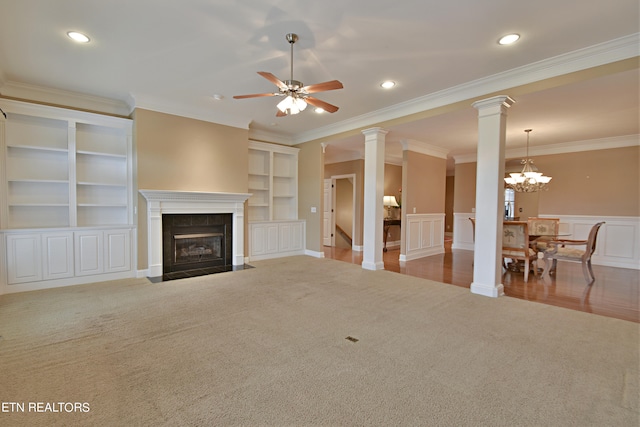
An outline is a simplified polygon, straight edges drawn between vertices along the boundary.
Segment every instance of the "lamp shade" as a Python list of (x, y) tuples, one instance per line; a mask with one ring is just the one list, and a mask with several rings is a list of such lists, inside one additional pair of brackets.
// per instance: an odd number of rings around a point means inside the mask
[(389, 207), (399, 207), (399, 206), (395, 197), (395, 196), (390, 195), (388, 196), (384, 196), (383, 201), (383, 205)]

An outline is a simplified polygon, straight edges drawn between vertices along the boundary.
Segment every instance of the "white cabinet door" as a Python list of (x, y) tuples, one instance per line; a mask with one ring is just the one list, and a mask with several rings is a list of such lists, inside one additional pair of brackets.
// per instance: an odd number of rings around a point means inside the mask
[(265, 259), (283, 256), (289, 256), (304, 253), (304, 239), (305, 221), (294, 220), (294, 221), (263, 222), (249, 223), (250, 236), (249, 243), (249, 258), (256, 260)]
[(15, 284), (42, 280), (41, 243), (41, 234), (26, 234), (22, 235), (7, 235), (7, 260), (8, 284)]
[(251, 240), (250, 241), (250, 256), (259, 256), (278, 252), (278, 225), (274, 223), (257, 223), (250, 225)]
[(75, 243), (75, 275), (78, 276), (100, 274), (104, 272), (104, 231), (79, 231), (74, 233)]
[(278, 252), (289, 252), (302, 250), (302, 222), (293, 222), (291, 223), (283, 223), (279, 224)]
[(105, 237), (104, 241), (105, 245), (105, 272), (109, 273), (111, 272), (128, 271), (131, 267), (131, 245), (130, 230), (125, 229), (123, 230), (106, 230), (104, 233)]
[(42, 244), (43, 278), (45, 280), (66, 278), (73, 277), (74, 273), (73, 262), (73, 233), (69, 232), (65, 233), (46, 233), (42, 235)]

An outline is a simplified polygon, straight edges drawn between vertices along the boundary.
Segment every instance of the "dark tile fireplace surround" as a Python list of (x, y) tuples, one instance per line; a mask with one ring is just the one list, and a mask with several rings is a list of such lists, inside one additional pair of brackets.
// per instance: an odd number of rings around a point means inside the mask
[(232, 227), (233, 215), (229, 213), (221, 213), (217, 214), (162, 214), (163, 281), (236, 270), (232, 264)]

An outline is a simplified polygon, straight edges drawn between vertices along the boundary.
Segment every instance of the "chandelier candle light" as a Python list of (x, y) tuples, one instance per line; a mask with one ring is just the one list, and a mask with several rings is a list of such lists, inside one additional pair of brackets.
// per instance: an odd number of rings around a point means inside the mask
[(510, 177), (504, 179), (507, 186), (518, 192), (524, 192), (528, 193), (543, 190), (548, 190), (547, 185), (552, 178), (553, 177), (544, 176), (542, 173), (534, 171), (533, 160), (528, 157), (529, 141), (529, 135), (532, 129), (524, 130), (527, 134), (526, 156), (521, 162), (524, 166), (521, 173), (510, 173)]

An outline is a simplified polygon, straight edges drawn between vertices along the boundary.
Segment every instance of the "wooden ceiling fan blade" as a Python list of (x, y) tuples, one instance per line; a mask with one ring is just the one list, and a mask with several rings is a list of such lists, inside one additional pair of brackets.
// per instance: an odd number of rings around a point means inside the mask
[(259, 71), (258, 74), (260, 75), (274, 84), (280, 89), (283, 90), (287, 90), (288, 88), (286, 84), (274, 75), (268, 72)]
[(257, 98), (255, 97), (267, 97), (279, 95), (276, 93), (262, 93), (260, 94), (253, 94), (241, 95), (233, 96), (234, 99)]
[(341, 82), (337, 80), (333, 80), (325, 82), (322, 83), (309, 85), (302, 88), (301, 91), (308, 93), (313, 93), (332, 90), (340, 89), (344, 88)]
[(307, 103), (315, 107), (321, 108), (328, 112), (333, 113), (337, 111), (338, 111), (339, 107), (336, 106), (320, 100), (316, 98), (312, 97), (306, 97), (305, 100)]
[(287, 114), (278, 109), (277, 112), (276, 117), (282, 117), (287, 116)]

